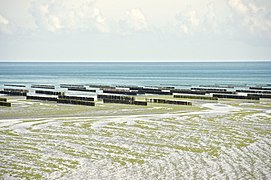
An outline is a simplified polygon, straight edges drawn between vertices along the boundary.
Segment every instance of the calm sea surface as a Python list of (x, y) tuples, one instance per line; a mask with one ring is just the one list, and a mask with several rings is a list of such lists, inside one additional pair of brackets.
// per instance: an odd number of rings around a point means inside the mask
[(158, 86), (161, 85), (168, 86), (172, 85), (176, 86), (195, 85), (232, 84), (237, 85), (250, 85), (271, 83), (271, 62), (223, 62), (219, 63), (209, 62), (192, 62), (194, 63), (186, 62), (154, 63), (92, 63), (34, 63), (2, 62), (0, 65), (0, 84), (2, 85), (6, 83), (37, 84), (58, 84), (62, 83), (93, 84), (124, 85)]

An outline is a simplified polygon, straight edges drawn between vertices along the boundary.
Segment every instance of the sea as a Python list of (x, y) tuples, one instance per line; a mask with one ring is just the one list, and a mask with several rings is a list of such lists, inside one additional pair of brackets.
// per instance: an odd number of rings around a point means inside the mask
[(52, 84), (54, 85), (63, 83), (78, 84), (116, 85), (153, 86), (170, 86), (181, 87), (203, 85), (229, 85), (240, 86), (263, 85), (271, 83), (271, 62), (0, 62), (0, 85), (7, 84)]

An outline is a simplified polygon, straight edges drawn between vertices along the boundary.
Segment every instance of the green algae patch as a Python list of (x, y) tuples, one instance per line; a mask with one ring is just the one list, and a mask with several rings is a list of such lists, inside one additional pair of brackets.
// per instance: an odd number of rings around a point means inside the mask
[(120, 156), (109, 156), (108, 158), (112, 160), (113, 162), (118, 164), (122, 166), (126, 166), (128, 164), (137, 164), (141, 165), (144, 164), (144, 160), (140, 159), (131, 158)]
[(136, 128), (148, 130), (155, 131), (159, 129), (160, 128), (154, 127), (150, 127), (147, 125), (141, 123), (141, 124), (138, 123), (133, 126)]
[(20, 135), (20, 134), (13, 132), (15, 131), (9, 130), (1, 130), (0, 133), (2, 135), (10, 136), (14, 136), (19, 137)]
[(255, 140), (251, 139), (242, 139), (239, 141), (235, 142), (236, 147), (239, 148), (246, 147), (251, 144), (255, 142)]
[(247, 111), (241, 111), (234, 113), (228, 117), (229, 120), (238, 121), (243, 121), (244, 119), (244, 117), (259, 113), (262, 111), (258, 110), (253, 110), (249, 111), (245, 110)]

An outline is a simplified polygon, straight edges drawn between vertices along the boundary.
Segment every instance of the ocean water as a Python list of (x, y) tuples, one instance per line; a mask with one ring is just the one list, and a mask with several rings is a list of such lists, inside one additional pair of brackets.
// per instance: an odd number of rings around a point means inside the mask
[(119, 63), (115, 62), (107, 63), (104, 62), (100, 63), (94, 62), (82, 63), (69, 63), (65, 62), (49, 63), (37, 63), (30, 62), (26, 63), (12, 62), (0, 62), (0, 84), (11, 83), (34, 84), (55, 84), (66, 83), (89, 84), (122, 85), (155, 86), (175, 86), (198, 85), (230, 84), (237, 85), (253, 85), (271, 83), (271, 62), (199, 62), (163, 62), (155, 63), (147, 62)]

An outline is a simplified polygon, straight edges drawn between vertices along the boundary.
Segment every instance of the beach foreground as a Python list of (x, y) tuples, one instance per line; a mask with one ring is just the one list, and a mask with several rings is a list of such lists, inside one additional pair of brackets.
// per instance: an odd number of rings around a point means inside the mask
[(0, 107), (0, 140), (1, 148), (0, 163), (0, 176), (5, 179), (17, 178), (22, 179), (106, 179), (209, 179), (267, 179), (271, 177), (271, 107), (271, 99), (264, 99), (260, 101), (240, 100), (220, 100), (216, 101), (192, 100), (194, 106), (181, 106), (166, 104), (158, 104), (154, 103), (147, 106), (136, 106), (117, 104), (98, 104), (94, 107), (57, 104), (53, 102), (42, 102), (29, 100), (19, 97), (8, 97), (13, 107)]

